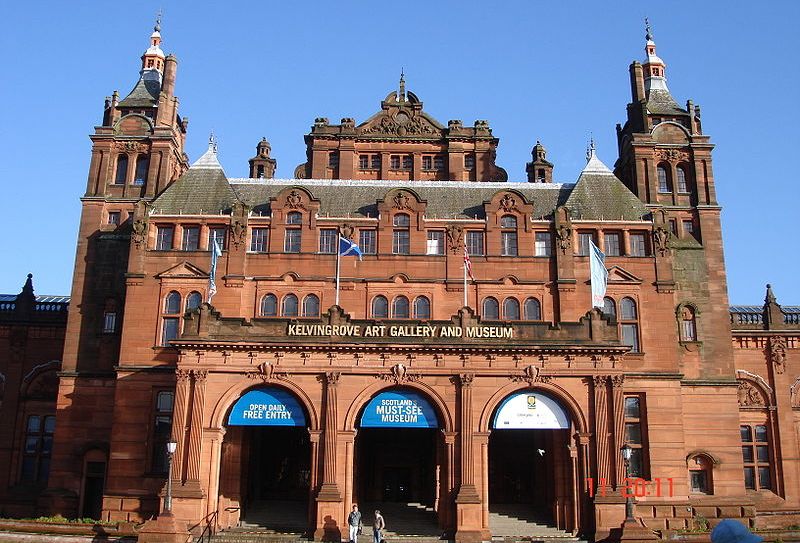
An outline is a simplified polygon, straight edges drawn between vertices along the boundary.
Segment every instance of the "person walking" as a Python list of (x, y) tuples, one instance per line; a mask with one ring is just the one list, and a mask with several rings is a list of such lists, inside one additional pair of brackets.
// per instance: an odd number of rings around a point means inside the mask
[(362, 516), (356, 504), (352, 504), (352, 509), (348, 516), (347, 520), (349, 529), (349, 539), (350, 543), (357, 543), (357, 537), (361, 531), (362, 522), (361, 518)]
[(373, 528), (374, 543), (382, 543), (383, 540), (382, 533), (385, 528), (385, 523), (384, 519), (379, 510), (375, 509), (375, 518)]

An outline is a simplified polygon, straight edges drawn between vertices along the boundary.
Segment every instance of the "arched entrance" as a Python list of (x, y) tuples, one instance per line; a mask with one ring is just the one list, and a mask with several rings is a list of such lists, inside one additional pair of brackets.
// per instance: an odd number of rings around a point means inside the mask
[(374, 509), (382, 510), (391, 535), (437, 536), (441, 533), (439, 512), (442, 498), (446, 493), (445, 453), (439, 416), (431, 401), (421, 392), (410, 388), (399, 387), (380, 392), (371, 398), (362, 411), (358, 419), (354, 463), (354, 500), (364, 512), (365, 525), (371, 523)]
[(252, 529), (290, 533), (305, 533), (309, 525), (309, 500), (311, 485), (312, 456), (307, 413), (298, 399), (289, 390), (276, 386), (264, 386), (247, 391), (232, 405), (227, 418), (220, 479), (220, 495), (236, 497), (231, 503), (239, 503), (241, 525)]
[(490, 529), (493, 536), (512, 536), (547, 535), (547, 526), (571, 530), (575, 529), (571, 522), (574, 505), (574, 463), (570, 453), (570, 438), (574, 431), (573, 423), (568, 413), (554, 397), (540, 391), (522, 390), (507, 396), (496, 408), (491, 420), (488, 454), (489, 464), (488, 482), (489, 492)]

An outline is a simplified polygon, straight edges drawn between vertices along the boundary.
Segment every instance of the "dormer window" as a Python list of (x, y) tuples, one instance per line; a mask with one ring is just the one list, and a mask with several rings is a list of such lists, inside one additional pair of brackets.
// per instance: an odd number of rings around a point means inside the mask
[(671, 185), (668, 172), (665, 166), (659, 165), (657, 168), (658, 190), (659, 193), (672, 193)]
[(515, 216), (511, 215), (506, 215), (501, 218), (501, 256), (517, 256), (518, 252), (517, 227), (517, 220)]
[(410, 233), (409, 229), (410, 225), (410, 219), (409, 215), (400, 213), (394, 216), (393, 221), (393, 237), (392, 254), (410, 254)]

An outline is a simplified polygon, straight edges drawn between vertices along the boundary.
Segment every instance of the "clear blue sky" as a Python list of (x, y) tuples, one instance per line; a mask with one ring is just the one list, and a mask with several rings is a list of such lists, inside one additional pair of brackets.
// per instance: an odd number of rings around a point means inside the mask
[(715, 144), (714, 169), (723, 222), (730, 302), (762, 303), (765, 283), (771, 282), (781, 303), (800, 304), (796, 229), (800, 195), (797, 162), (800, 149), (798, 94), (800, 75), (797, 49), (800, 2), (489, 2), (462, 1), (348, 2), (178, 2), (145, 0), (137, 2), (10, 2), (4, 9), (3, 72), (0, 96), (3, 124), (0, 136), (3, 242), (0, 293), (18, 293), (28, 271), (33, 273), (38, 294), (70, 294), (78, 220), (90, 155), (89, 135), (101, 118), (104, 97), (117, 88), (123, 96), (134, 86), (157, 9), (163, 7), (163, 49), (179, 57), (177, 88), (181, 114), (190, 118), (187, 151), (193, 161), (203, 152), (211, 129), (219, 138), (220, 158), (229, 176), (244, 177), (259, 138), (267, 136), (278, 161), (278, 176), (289, 177), (305, 156), (303, 137), (317, 116), (363, 120), (378, 109), (380, 100), (396, 86), (401, 66), (406, 72), (407, 87), (424, 101), (426, 110), (440, 121), (487, 119), (501, 141), (497, 159), (513, 180), (523, 180), (532, 145), (539, 138), (547, 148), (558, 182), (573, 182), (582, 168), (587, 140), (593, 134), (601, 159), (611, 166), (616, 158), (615, 123), (624, 121), (629, 95), (628, 64), (643, 57), (645, 15), (651, 18), (659, 55), (667, 62), (668, 85), (679, 104), (690, 98), (702, 106), (703, 126)]

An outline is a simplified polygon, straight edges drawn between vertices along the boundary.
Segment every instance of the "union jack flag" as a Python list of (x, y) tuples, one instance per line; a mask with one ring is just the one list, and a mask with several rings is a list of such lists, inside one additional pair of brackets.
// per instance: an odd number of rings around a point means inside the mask
[(465, 269), (471, 280), (475, 281), (472, 271), (471, 262), (469, 254), (465, 243), (464, 245), (464, 261)]

